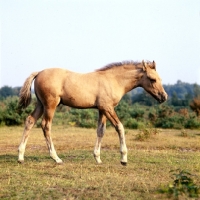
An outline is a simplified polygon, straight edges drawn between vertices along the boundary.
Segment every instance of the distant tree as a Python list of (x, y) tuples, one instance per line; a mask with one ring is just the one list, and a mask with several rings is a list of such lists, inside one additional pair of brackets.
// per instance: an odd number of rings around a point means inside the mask
[(13, 95), (18, 96), (19, 96), (20, 91), (21, 87), (16, 87), (12, 88), (13, 91)]
[(174, 106), (178, 106), (179, 104), (179, 100), (176, 92), (174, 91), (173, 91), (171, 99), (171, 104)]
[(189, 103), (192, 99), (193, 98), (191, 94), (190, 93), (186, 93), (188, 94), (185, 94), (185, 99), (183, 100), (184, 102), (183, 101), (183, 106), (189, 106), (190, 103)]
[(7, 86), (2, 86), (4, 87), (0, 88), (0, 99), (1, 99), (11, 96), (18, 96), (20, 91), (21, 87), (14, 87), (14, 88)]
[(9, 96), (13, 96), (13, 91), (12, 87), (6, 86), (5, 86), (1, 88), (0, 91), (0, 96), (4, 98), (8, 97)]
[(170, 97), (169, 105), (181, 107), (188, 107), (189, 105), (189, 103), (192, 99), (192, 95), (188, 93), (184, 95), (186, 96), (182, 99), (178, 98), (178, 96), (176, 92), (174, 91), (172, 94), (171, 99)]
[(167, 92), (169, 98), (171, 98), (174, 92), (176, 92), (178, 100), (179, 99), (185, 99), (185, 95), (188, 94), (190, 94), (192, 97), (194, 94), (194, 84), (191, 84), (183, 82), (179, 80), (178, 80), (176, 84), (170, 85), (171, 84), (165, 85), (162, 86), (164, 87), (166, 92)]
[(196, 98), (200, 96), (200, 86), (198, 84), (194, 84), (193, 88), (194, 94), (195, 99)]

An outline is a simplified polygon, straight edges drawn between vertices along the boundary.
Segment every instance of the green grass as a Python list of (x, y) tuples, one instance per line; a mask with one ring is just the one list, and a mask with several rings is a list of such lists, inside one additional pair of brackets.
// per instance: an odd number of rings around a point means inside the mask
[(125, 167), (120, 165), (119, 142), (118, 137), (113, 128), (108, 129), (103, 140), (101, 155), (103, 163), (102, 165), (97, 165), (93, 157), (93, 150), (97, 132), (93, 129), (67, 128), (64, 126), (54, 126), (52, 135), (55, 147), (60, 158), (64, 161), (64, 165), (56, 165), (52, 159), (50, 159), (42, 132), (40, 128), (34, 128), (31, 132), (25, 155), (25, 161), (22, 165), (17, 163), (17, 150), (21, 137), (23, 127), (0, 127), (0, 199), (67, 199), (71, 200), (78, 199), (142, 199), (169, 199), (168, 195), (159, 193), (160, 189), (172, 183), (170, 176), (170, 170), (175, 170), (177, 169), (186, 170), (197, 176), (195, 180), (197, 185), (200, 185), (200, 131), (196, 130), (187, 130), (187, 137), (181, 135), (181, 130), (160, 130), (159, 133), (143, 141), (136, 140), (137, 130), (128, 130), (126, 136), (127, 145), (129, 150), (128, 159), (128, 165)]

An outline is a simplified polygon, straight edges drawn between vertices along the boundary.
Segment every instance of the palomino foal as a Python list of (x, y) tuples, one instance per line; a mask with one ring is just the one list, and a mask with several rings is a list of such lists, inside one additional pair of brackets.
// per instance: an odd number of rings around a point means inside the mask
[(51, 136), (51, 129), (52, 121), (56, 107), (61, 104), (76, 108), (95, 108), (99, 110), (99, 114), (96, 143), (94, 149), (94, 157), (97, 163), (101, 163), (100, 153), (101, 143), (106, 127), (106, 120), (108, 119), (115, 128), (119, 136), (120, 143), (121, 163), (126, 166), (127, 160), (127, 149), (125, 139), (124, 128), (117, 115), (114, 109), (122, 98), (124, 94), (137, 87), (142, 87), (156, 99), (160, 103), (166, 101), (167, 95), (162, 85), (161, 80), (156, 70), (156, 62), (130, 62), (116, 63), (108, 65), (91, 73), (83, 74), (72, 72), (65, 69), (53, 68), (33, 73), (27, 78), (20, 92), (19, 106), (22, 108), (26, 108), (31, 102), (31, 85), (34, 79), (35, 80), (34, 85), (35, 92), (37, 99), (37, 103), (35, 109), (27, 118), (25, 123), (25, 127), (19, 147), (19, 153), (18, 162), (21, 163), (24, 161), (24, 155), (29, 133), (31, 129), (39, 118), (43, 116), (41, 125), (45, 136), (50, 155), (57, 163), (62, 163), (62, 161), (57, 155)]

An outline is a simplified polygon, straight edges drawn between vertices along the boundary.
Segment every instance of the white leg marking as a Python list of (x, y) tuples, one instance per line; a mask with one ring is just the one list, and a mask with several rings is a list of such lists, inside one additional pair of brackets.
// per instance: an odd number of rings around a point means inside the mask
[(128, 151), (126, 145), (125, 139), (124, 128), (122, 124), (121, 123), (117, 125), (117, 129), (116, 129), (118, 133), (120, 142), (120, 147), (121, 159), (121, 163), (125, 165), (126, 165), (127, 161), (127, 153)]
[(94, 150), (94, 157), (97, 163), (99, 164), (103, 163), (102, 162), (100, 158), (100, 153), (101, 145), (101, 141), (102, 137), (97, 137), (96, 144)]
[(18, 162), (20, 163), (24, 162), (24, 156), (26, 145), (28, 140), (28, 136), (24, 138), (25, 137), (23, 137), (18, 149), (19, 154), (18, 155)]
[(54, 147), (54, 145), (50, 136), (49, 139), (46, 138), (47, 145), (49, 149), (50, 156), (56, 161), (56, 163), (60, 164), (64, 162), (57, 156), (57, 155), (56, 151)]
[(102, 139), (106, 129), (106, 123), (101, 121), (103, 116), (100, 116), (99, 125), (98, 124), (97, 134), (97, 138), (94, 150), (94, 157), (97, 163), (100, 164), (102, 163), (100, 156), (101, 142)]

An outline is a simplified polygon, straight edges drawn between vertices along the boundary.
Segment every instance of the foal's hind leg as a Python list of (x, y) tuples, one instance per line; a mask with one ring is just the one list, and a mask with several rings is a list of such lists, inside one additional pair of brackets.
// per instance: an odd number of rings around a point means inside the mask
[(106, 127), (106, 117), (100, 110), (99, 113), (99, 118), (98, 123), (97, 134), (97, 138), (96, 143), (94, 149), (94, 157), (97, 163), (99, 164), (103, 163), (102, 162), (100, 158), (100, 155), (101, 141), (103, 137)]
[(18, 157), (18, 161), (19, 163), (23, 163), (24, 161), (24, 156), (25, 150), (29, 135), (31, 129), (39, 118), (40, 118), (43, 113), (43, 107), (42, 105), (38, 100), (37, 105), (35, 109), (26, 119), (24, 131), (22, 137), (21, 142), (18, 149), (19, 154)]
[(63, 161), (58, 157), (55, 149), (54, 146), (51, 136), (51, 131), (52, 121), (55, 110), (55, 108), (45, 108), (44, 113), (43, 119), (42, 122), (42, 127), (46, 141), (49, 151), (50, 155), (56, 162), (56, 163), (61, 164)]

